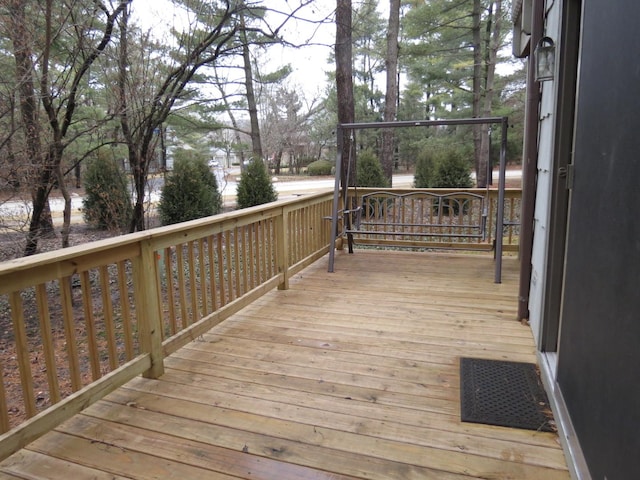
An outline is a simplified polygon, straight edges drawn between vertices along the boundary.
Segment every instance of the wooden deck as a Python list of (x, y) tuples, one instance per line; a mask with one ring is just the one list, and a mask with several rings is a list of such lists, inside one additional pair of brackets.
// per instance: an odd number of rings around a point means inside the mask
[(465, 423), (459, 421), (459, 356), (467, 356), (535, 362), (535, 349), (530, 330), (516, 321), (517, 260), (505, 258), (502, 285), (493, 284), (493, 261), (489, 256), (360, 251), (353, 255), (338, 252), (335, 273), (327, 273), (325, 258), (291, 279), (290, 290), (271, 292), (167, 359), (165, 375), (158, 380), (136, 379), (0, 464), (0, 478), (105, 479), (397, 479), (565, 479), (570, 478), (558, 439), (554, 434)]

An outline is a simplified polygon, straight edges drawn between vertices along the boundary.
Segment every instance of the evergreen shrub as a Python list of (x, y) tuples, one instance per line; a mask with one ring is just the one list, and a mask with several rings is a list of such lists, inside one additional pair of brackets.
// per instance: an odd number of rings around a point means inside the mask
[(277, 200), (277, 193), (274, 188), (265, 165), (262, 161), (254, 158), (244, 170), (238, 183), (237, 190), (237, 205), (239, 209), (247, 208), (253, 206), (259, 205)]
[(99, 229), (124, 232), (128, 229), (133, 210), (127, 177), (116, 161), (105, 153), (99, 152), (97, 158), (88, 164), (84, 179), (85, 196), (83, 200), (83, 219), (88, 224)]
[(220, 213), (222, 209), (222, 197), (219, 191), (215, 174), (211, 171), (203, 157), (196, 155), (180, 155), (174, 162), (173, 171), (166, 177), (158, 207), (161, 221), (163, 225), (179, 223)]
[(430, 188), (433, 186), (434, 168), (434, 160), (433, 156), (429, 150), (422, 150), (418, 155), (416, 162), (414, 178), (414, 188)]
[(324, 160), (316, 160), (308, 165), (307, 168), (308, 175), (313, 176), (320, 176), (331, 175), (333, 166), (330, 161)]
[(387, 187), (389, 184), (385, 176), (380, 162), (375, 153), (369, 150), (366, 150), (358, 154), (357, 161), (357, 167), (356, 180), (357, 186), (366, 187)]
[[(471, 165), (468, 157), (462, 149), (456, 150), (448, 150), (439, 155), (437, 159), (433, 179), (433, 188), (470, 188), (474, 185), (471, 176)], [(459, 213), (461, 204), (465, 213), (469, 206), (467, 201), (453, 201), (451, 206), (449, 199), (442, 199), (442, 207), (446, 215), (452, 213), (456, 215)]]
[(464, 150), (459, 149), (455, 150), (448, 150), (437, 156), (433, 180), (433, 188), (470, 188), (474, 185), (471, 176), (471, 165)]

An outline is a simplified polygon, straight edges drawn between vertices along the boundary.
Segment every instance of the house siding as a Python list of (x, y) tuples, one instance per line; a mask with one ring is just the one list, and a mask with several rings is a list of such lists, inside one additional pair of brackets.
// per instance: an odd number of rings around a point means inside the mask
[[(529, 297), (529, 319), (536, 343), (540, 346), (545, 286), (545, 270), (548, 258), (549, 226), (551, 213), (550, 205), (552, 182), (555, 118), (554, 112), (557, 95), (556, 81), (541, 82), (541, 95), (539, 123), (536, 200), (534, 218), (534, 232), (532, 252), (532, 270)], [(555, 1), (546, 9), (545, 34), (557, 41), (560, 36), (560, 19), (561, 13), (560, 2)]]
[[(638, 426), (640, 422), (640, 378), (637, 367), (640, 363), (640, 296), (637, 291), (640, 268), (640, 220), (637, 213), (640, 208), (640, 164), (638, 160), (640, 119), (640, 43), (636, 24), (640, 14), (640, 1), (619, 1), (616, 9), (601, 0), (582, 0), (581, 6), (581, 28), (572, 147), (574, 171), (570, 197), (564, 263), (564, 284), (553, 289), (561, 292), (560, 332), (556, 363), (552, 372), (552, 397), (561, 400), (568, 421), (587, 466), (578, 478), (605, 480), (638, 478), (640, 467)], [(554, 166), (552, 141), (561, 133), (553, 117), (560, 99), (547, 82), (543, 88), (539, 122), (540, 132), (537, 193), (530, 302), (531, 321), (535, 334), (541, 324), (548, 324), (550, 319), (543, 318), (545, 269), (549, 269), (549, 203)], [(553, 38), (561, 6), (569, 2), (547, 1), (545, 34)], [(549, 108), (549, 98), (554, 106)]]

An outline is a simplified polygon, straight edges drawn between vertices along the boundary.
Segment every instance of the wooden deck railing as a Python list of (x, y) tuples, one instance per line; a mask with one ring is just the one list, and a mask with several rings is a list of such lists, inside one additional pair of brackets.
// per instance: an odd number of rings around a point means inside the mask
[[(396, 247), (489, 250), (493, 247), (496, 232), (495, 228), (498, 193), (497, 189), (401, 189), (359, 188), (348, 191), (347, 208), (354, 212), (352, 206), (359, 207), (350, 222), (351, 226), (344, 230), (353, 234), (355, 243), (363, 245), (379, 245)], [(506, 189), (505, 193), (504, 212), (503, 247), (504, 251), (517, 251), (520, 228), (521, 189)]]
[(262, 206), (92, 243), (0, 264), (0, 347), (9, 361), (0, 364), (0, 446), (0, 457), (5, 457), (138, 375), (154, 378), (162, 374), (165, 357), (273, 288), (287, 289), (290, 276), (328, 252), (330, 227), (325, 218), (331, 214), (332, 195), (324, 192), (293, 201), (281, 201)]
[[(4, 458), (138, 375), (155, 378), (162, 374), (164, 358), (275, 287), (287, 289), (289, 277), (327, 253), (330, 242), (330, 221), (333, 197), (332, 193), (320, 193), (289, 201), (281, 201), (262, 206), (69, 248), (0, 264), (0, 345), (5, 361), (0, 363), (0, 458)], [(517, 248), (520, 190), (507, 190), (505, 202), (505, 247)], [(496, 197), (491, 191), (488, 232), (492, 232)]]

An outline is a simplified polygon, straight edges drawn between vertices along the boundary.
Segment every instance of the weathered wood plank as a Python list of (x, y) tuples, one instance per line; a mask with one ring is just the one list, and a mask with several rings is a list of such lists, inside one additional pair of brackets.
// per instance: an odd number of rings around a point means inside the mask
[[(493, 261), (489, 256), (357, 251), (355, 255), (340, 254), (338, 272), (328, 275), (324, 260), (287, 279), (289, 290), (274, 290), (262, 297), (252, 296), (252, 302), (232, 300), (230, 318), (215, 326), (226, 314), (222, 309), (196, 328), (190, 326), (178, 342), (165, 341), (165, 352), (185, 345), (165, 361), (166, 372), (158, 379), (136, 378), (33, 444), (28, 453), (66, 468), (86, 468), (130, 478), (176, 478), (453, 479), (490, 478), (537, 479), (569, 479), (568, 471), (557, 438), (554, 434), (459, 422), (459, 356), (472, 356), (535, 362), (535, 347), (529, 330), (516, 321), (517, 260), (506, 258), (502, 285), (493, 284)], [(255, 240), (255, 276), (269, 275), (270, 249), (277, 248), (278, 255), (300, 256), (313, 238), (292, 238), (291, 248), (283, 252), (279, 237), (274, 248), (265, 244), (271, 240), (255, 230), (248, 234)], [(217, 250), (219, 272), (242, 265), (249, 249), (242, 250), (239, 264), (232, 241), (222, 232)], [(220, 303), (229, 301), (254, 280), (246, 277), (219, 286), (224, 290)], [(293, 213), (290, 217), (300, 235), (315, 224)], [(16, 473), (0, 463), (0, 472)], [(283, 278), (276, 278), (268, 286), (273, 289)]]
[[(124, 477), (92, 468), (80, 465), (36, 452), (24, 449), (20, 451), (0, 466), (0, 478), (38, 479), (43, 478), (50, 480), (125, 480), (131, 477)], [(2, 476), (4, 473), (6, 477)]]
[[(184, 440), (194, 440), (206, 445), (219, 446), (265, 458), (358, 478), (369, 478), (373, 480), (387, 480), (391, 478), (414, 479), (441, 479), (448, 480), (468, 478), (464, 475), (449, 473), (406, 463), (382, 459), (374, 455), (366, 455), (320, 445), (309, 444), (308, 440), (313, 438), (326, 439), (329, 432), (308, 424), (303, 434), (293, 437), (293, 433), (288, 431), (278, 432), (285, 438), (253, 432), (254, 428), (247, 430), (225, 427), (206, 422), (183, 418), (178, 422), (172, 423), (171, 433), (176, 438), (170, 443), (173, 449)], [(97, 415), (110, 423), (96, 423), (102, 436), (102, 426), (108, 425), (112, 422), (127, 425), (154, 432), (153, 439), (157, 438), (157, 434), (166, 430), (166, 424), (172, 417), (165, 414), (144, 409), (138, 409), (124, 406), (108, 405), (106, 402), (87, 411), (87, 415)]]
[[(519, 462), (561, 470), (564, 464), (564, 459), (552, 435), (532, 432), (507, 432), (504, 438), (499, 438), (501, 428), (479, 429), (467, 424), (460, 424), (458, 418), (443, 419), (448, 421), (439, 421), (437, 416), (428, 414), (424, 416), (411, 411), (409, 406), (394, 406), (398, 415), (393, 417), (385, 414), (391, 410), (385, 407), (376, 410), (376, 405), (381, 405), (376, 398), (366, 398), (348, 397), (351, 403), (360, 402), (370, 405), (369, 411), (355, 409), (349, 414), (343, 409), (320, 409), (310, 401), (306, 404), (296, 399), (273, 400), (263, 399), (259, 402), (248, 392), (213, 390), (208, 386), (196, 390), (200, 395), (185, 395), (185, 389), (179, 384), (162, 383), (156, 386), (137, 383), (136, 393), (123, 389), (111, 395), (108, 399), (125, 405), (132, 402), (141, 408), (173, 415), (181, 410), (190, 412), (178, 415), (240, 429), (248, 428), (236, 423), (236, 417), (251, 417), (247, 422), (257, 424), (249, 430), (273, 435), (286, 429), (295, 430), (299, 428), (288, 424), (300, 424), (300, 428), (311, 426), (320, 427), (343, 433), (356, 444), (360, 439), (345, 434), (370, 436), (381, 441), (382, 439), (458, 453), (463, 452), (503, 461), (506, 450), (520, 456)], [(377, 410), (381, 413), (378, 417), (371, 414)], [(299, 438), (286, 434), (288, 439)], [(412, 421), (422, 417), (419, 423)], [(280, 425), (283, 421), (289, 426)]]
[[(287, 463), (278, 459), (276, 454), (271, 458), (252, 451), (248, 445), (239, 443), (230, 449), (227, 445), (222, 447), (209, 443), (207, 436), (189, 434), (189, 429), (178, 426), (168, 434), (156, 429), (152, 442), (146, 442), (147, 430), (159, 427), (153, 420), (160, 418), (171, 421), (166, 417), (149, 412), (148, 422), (102, 422), (99, 417), (80, 415), (61, 427), (60, 431), (89, 439), (99, 435), (103, 443), (125, 451), (133, 451), (139, 454), (160, 457), (165, 462), (185, 464), (188, 470), (207, 470), (217, 478), (238, 477), (291, 480), (296, 479), (325, 479), (348, 480), (353, 478), (329, 472), (325, 474), (304, 466)], [(116, 417), (118, 412), (128, 414), (132, 407), (104, 405), (93, 410), (105, 413), (110, 417)], [(106, 413), (111, 408), (115, 409), (110, 413)]]

